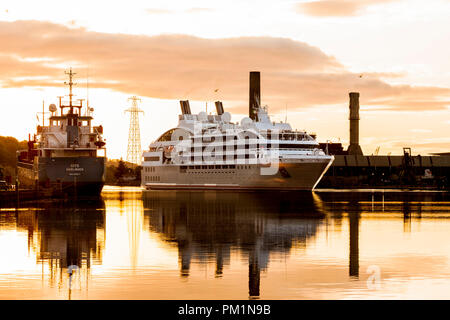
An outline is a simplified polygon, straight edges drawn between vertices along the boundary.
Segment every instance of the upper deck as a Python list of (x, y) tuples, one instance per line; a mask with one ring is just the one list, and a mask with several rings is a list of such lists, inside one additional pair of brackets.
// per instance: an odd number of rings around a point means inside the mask
[(69, 82), (64, 84), (69, 85), (69, 101), (62, 101), (62, 97), (59, 97), (59, 108), (54, 104), (50, 104), (49, 109), (51, 114), (48, 118), (48, 125), (45, 125), (45, 119), (43, 118), (43, 124), (37, 126), (37, 137), (29, 141), (29, 149), (27, 155), (34, 156), (38, 155), (42, 157), (86, 156), (91, 157), (96, 156), (99, 149), (105, 150), (105, 143), (102, 138), (103, 130), (103, 126), (92, 126), (93, 117), (92, 116), (93, 108), (83, 105), (84, 98), (73, 102), (73, 95), (72, 90), (74, 74), (70, 68), (70, 72), (66, 72), (69, 77)]
[(197, 114), (191, 114), (189, 109), (181, 103), (183, 113), (179, 117), (179, 122), (177, 127), (167, 131), (149, 146), (149, 152), (144, 154), (144, 159), (162, 159), (162, 164), (170, 164), (176, 160), (182, 163), (195, 162), (208, 160), (208, 162), (221, 163), (225, 160), (227, 164), (239, 159), (254, 159), (254, 161), (269, 157), (289, 158), (320, 157), (325, 156), (314, 136), (309, 134), (305, 131), (293, 130), (289, 123), (277, 122), (272, 122), (266, 108), (258, 108), (257, 119), (253, 120), (247, 117), (236, 123), (231, 122), (231, 115), (226, 112), (214, 115), (207, 115), (204, 111)]

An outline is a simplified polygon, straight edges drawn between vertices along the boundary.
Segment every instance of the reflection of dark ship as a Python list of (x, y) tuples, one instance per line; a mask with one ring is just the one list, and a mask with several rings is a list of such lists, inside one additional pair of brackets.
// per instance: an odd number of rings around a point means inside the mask
[[(93, 109), (88, 106), (83, 110), (82, 100), (77, 104), (72, 101), (72, 78), (74, 74), (71, 69), (69, 73), (70, 80), (68, 84), (70, 88), (69, 100), (68, 104), (63, 104), (60, 97), (59, 104), (60, 112), (58, 116), (57, 107), (52, 103), (49, 108), (51, 115), (49, 119), (49, 125), (45, 127), (44, 118), (42, 126), (37, 126), (37, 136), (28, 142), (28, 150), (19, 151), (17, 167), (20, 185), (29, 188), (50, 188), (54, 191), (69, 192), (80, 194), (99, 195), (102, 189), (105, 179), (105, 170), (106, 152), (104, 147), (105, 143), (102, 139), (103, 126), (91, 127)], [(102, 157), (96, 154), (101, 150), (105, 151)], [(68, 110), (65, 114), (64, 109)]]
[(17, 214), (17, 226), (28, 230), (29, 248), (36, 252), (37, 262), (48, 266), (50, 286), (56, 286), (60, 287), (64, 284), (69, 285), (65, 281), (71, 279), (72, 274), (78, 276), (83, 274), (87, 276), (92, 264), (101, 264), (105, 238), (105, 221), (104, 204), (103, 200), (73, 203), (69, 206), (63, 202), (59, 204), (53, 201), (48, 208), (44, 207), (37, 210), (32, 209)]
[(151, 230), (162, 234), (165, 240), (176, 243), (178, 247), (181, 272), (181, 276), (188, 276), (190, 267), (191, 261), (204, 262), (214, 257), (216, 265), (216, 276), (222, 276), (224, 266), (229, 264), (231, 250), (238, 249), (249, 260), (249, 297), (258, 297), (260, 293), (260, 272), (268, 267), (270, 252), (288, 253), (293, 246), (304, 246), (309, 239), (315, 235), (324, 215), (319, 208), (314, 194), (308, 193), (271, 193), (269, 198), (263, 194), (245, 193), (224, 193), (144, 192), (143, 196), (145, 213), (145, 217), (148, 221)]

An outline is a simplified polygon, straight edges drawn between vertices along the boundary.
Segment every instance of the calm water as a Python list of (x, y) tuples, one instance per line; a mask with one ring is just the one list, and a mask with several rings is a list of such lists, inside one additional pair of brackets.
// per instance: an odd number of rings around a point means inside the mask
[(19, 209), (9, 208), (0, 209), (0, 299), (317, 299), (392, 299), (450, 299), (450, 193), (378, 191), (374, 192), (254, 193), (211, 192), (142, 192), (138, 189), (107, 187), (98, 201), (60, 202), (40, 201)]

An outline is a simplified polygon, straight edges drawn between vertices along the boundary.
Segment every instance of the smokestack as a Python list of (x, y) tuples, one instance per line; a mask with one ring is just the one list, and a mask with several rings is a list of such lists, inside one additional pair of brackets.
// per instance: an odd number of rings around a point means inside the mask
[(180, 100), (180, 102), (181, 110), (182, 114), (191, 114), (191, 110), (190, 107), (189, 102), (188, 100), (182, 101), (184, 100)]
[(257, 110), (259, 106), (260, 108), (260, 72), (258, 71), (252, 71), (251, 73), (250, 71), (249, 92), (249, 117), (253, 120), (257, 120)]
[(348, 148), (348, 155), (363, 155), (362, 149), (359, 144), (359, 119), (360, 121), (359, 114), (359, 92), (350, 92), (349, 95), (350, 99), (349, 108), (350, 132), (350, 144)]
[(218, 115), (222, 115), (224, 112), (224, 110), (223, 105), (221, 101), (217, 101), (215, 102), (216, 110)]
[(185, 113), (184, 102), (185, 101), (180, 100), (181, 113), (184, 114)]

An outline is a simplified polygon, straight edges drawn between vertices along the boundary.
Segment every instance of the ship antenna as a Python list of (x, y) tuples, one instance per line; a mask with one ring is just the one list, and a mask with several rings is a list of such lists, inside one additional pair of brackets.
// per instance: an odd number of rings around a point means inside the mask
[(44, 128), (45, 124), (45, 114), (49, 113), (47, 112), (45, 112), (45, 101), (43, 98), (42, 103), (42, 112), (37, 112), (36, 116), (38, 121), (38, 125), (40, 121), (39, 117), (39, 113), (43, 114), (42, 115), (42, 125)]
[(287, 104), (286, 102), (285, 109), (285, 123), (287, 123)]
[(88, 115), (89, 109), (89, 67), (88, 65), (87, 72), (87, 98), (86, 111), (86, 115)]
[(62, 107), (62, 100), (63, 96), (58, 96), (59, 101), (59, 105), (61, 114), (61, 117), (63, 112), (62, 111), (61, 105)]
[(44, 117), (45, 109), (44, 105), (45, 103), (43, 99), (42, 108), (42, 124), (43, 128), (45, 126)]
[(69, 98), (70, 113), (73, 113), (72, 98), (73, 94), (72, 93), (72, 87), (74, 84), (72, 80), (73, 80), (73, 76), (77, 73), (72, 72), (72, 68), (71, 67), (69, 72), (65, 72), (65, 74), (69, 75), (69, 83), (65, 82), (66, 85), (69, 85), (69, 91), (70, 89)]

